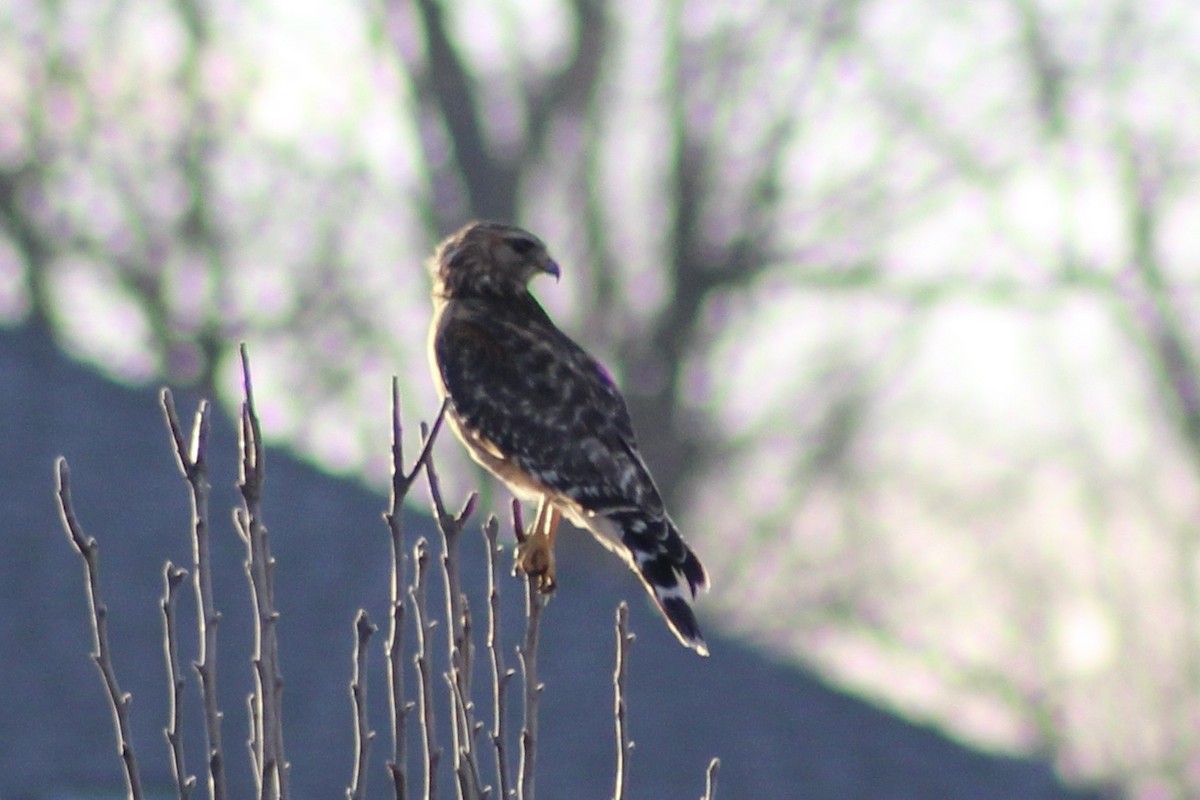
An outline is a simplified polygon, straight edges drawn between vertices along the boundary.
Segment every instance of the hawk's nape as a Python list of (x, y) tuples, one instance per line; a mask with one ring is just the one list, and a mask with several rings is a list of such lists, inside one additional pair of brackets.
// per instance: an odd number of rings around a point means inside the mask
[(518, 563), (547, 590), (554, 587), (553, 543), (560, 514), (593, 533), (605, 547), (623, 559), (639, 577), (679, 641), (706, 656), (707, 650), (690, 603), (698, 590), (709, 586), (707, 574), (672, 522), (638, 449), (627, 406), (609, 372), (555, 326), (528, 289), (529, 280), (542, 273), (559, 277), (559, 268), (539, 238), (515, 226), (489, 222), (470, 223), (442, 242), (432, 260), (434, 312), (428, 348), (436, 387), (448, 403), (448, 422), (471, 456), (509, 486), (517, 496), (539, 501), (538, 518), (518, 552)]

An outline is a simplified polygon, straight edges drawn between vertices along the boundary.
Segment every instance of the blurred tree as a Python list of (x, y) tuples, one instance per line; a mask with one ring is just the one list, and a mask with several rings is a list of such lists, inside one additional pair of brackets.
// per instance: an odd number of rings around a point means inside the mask
[(336, 468), (373, 471), (386, 417), (386, 375), (400, 373), (407, 397), (431, 407), (422, 350), (427, 284), (419, 265), (437, 237), (472, 216), (520, 220), (546, 237), (568, 271), (562, 288), (541, 293), (553, 313), (617, 366), (648, 457), (715, 570), (718, 603), (730, 625), (901, 706), (984, 742), (1043, 750), (1069, 774), (1187, 798), (1200, 790), (1200, 537), (1200, 397), (1196, 159), (1200, 130), (1195, 94), (1200, 13), (1184, 2), (1073, 4), (1049, 0), (801, 2), (530, 0), (498, 3), (380, 0), (361, 6), (245, 7), (221, 0), (71, 4), (14, 0), (0, 18), (0, 272), (18, 270), (29, 316), (85, 353), (137, 378), (165, 372), (219, 392), (237, 339), (256, 349), (267, 429)]

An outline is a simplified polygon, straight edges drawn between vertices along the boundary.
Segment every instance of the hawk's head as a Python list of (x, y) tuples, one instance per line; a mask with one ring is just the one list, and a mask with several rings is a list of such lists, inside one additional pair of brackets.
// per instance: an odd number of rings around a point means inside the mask
[(538, 237), (516, 226), (493, 222), (474, 222), (468, 224), (444, 240), (437, 249), (431, 265), (435, 293), (448, 298), (474, 295), (515, 296), (526, 291), (528, 282), (535, 276), (544, 273), (559, 277), (559, 267), (550, 257), (544, 244)]

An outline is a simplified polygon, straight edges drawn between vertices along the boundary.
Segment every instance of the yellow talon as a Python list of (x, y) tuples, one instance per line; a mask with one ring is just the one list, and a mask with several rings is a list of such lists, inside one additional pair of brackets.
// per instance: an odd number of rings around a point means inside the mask
[(533, 579), (539, 592), (550, 595), (556, 588), (555, 563), (553, 547), (561, 514), (544, 496), (539, 504), (537, 518), (523, 541), (519, 542), (516, 547), (514, 567)]

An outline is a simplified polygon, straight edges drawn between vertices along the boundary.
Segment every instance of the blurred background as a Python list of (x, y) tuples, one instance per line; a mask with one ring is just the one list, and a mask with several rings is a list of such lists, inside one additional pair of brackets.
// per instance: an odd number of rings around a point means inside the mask
[[(518, 221), (547, 240), (565, 275), (533, 289), (559, 324), (610, 365), (625, 389), (645, 453), (683, 528), (716, 579), (702, 606), (708, 625), (818, 672), (831, 682), (982, 749), (1049, 759), (1068, 783), (1116, 785), (1138, 799), (1200, 795), (1200, 48), (1200, 8), (1189, 2), (1033, 0), (767, 0), (734, 4), (709, 0), (364, 0), (340, 3), (212, 0), (0, 1), (0, 320), (33, 330), (124, 383), (190, 386), (235, 408), (238, 341), (250, 343), (265, 434), (328, 472), (385, 485), (389, 376), (397, 374), (411, 416), (436, 410), (424, 355), (429, 306), (424, 260), (439, 237), (473, 217)], [(457, 494), (481, 480), (455, 447), (440, 448), (445, 481)]]

